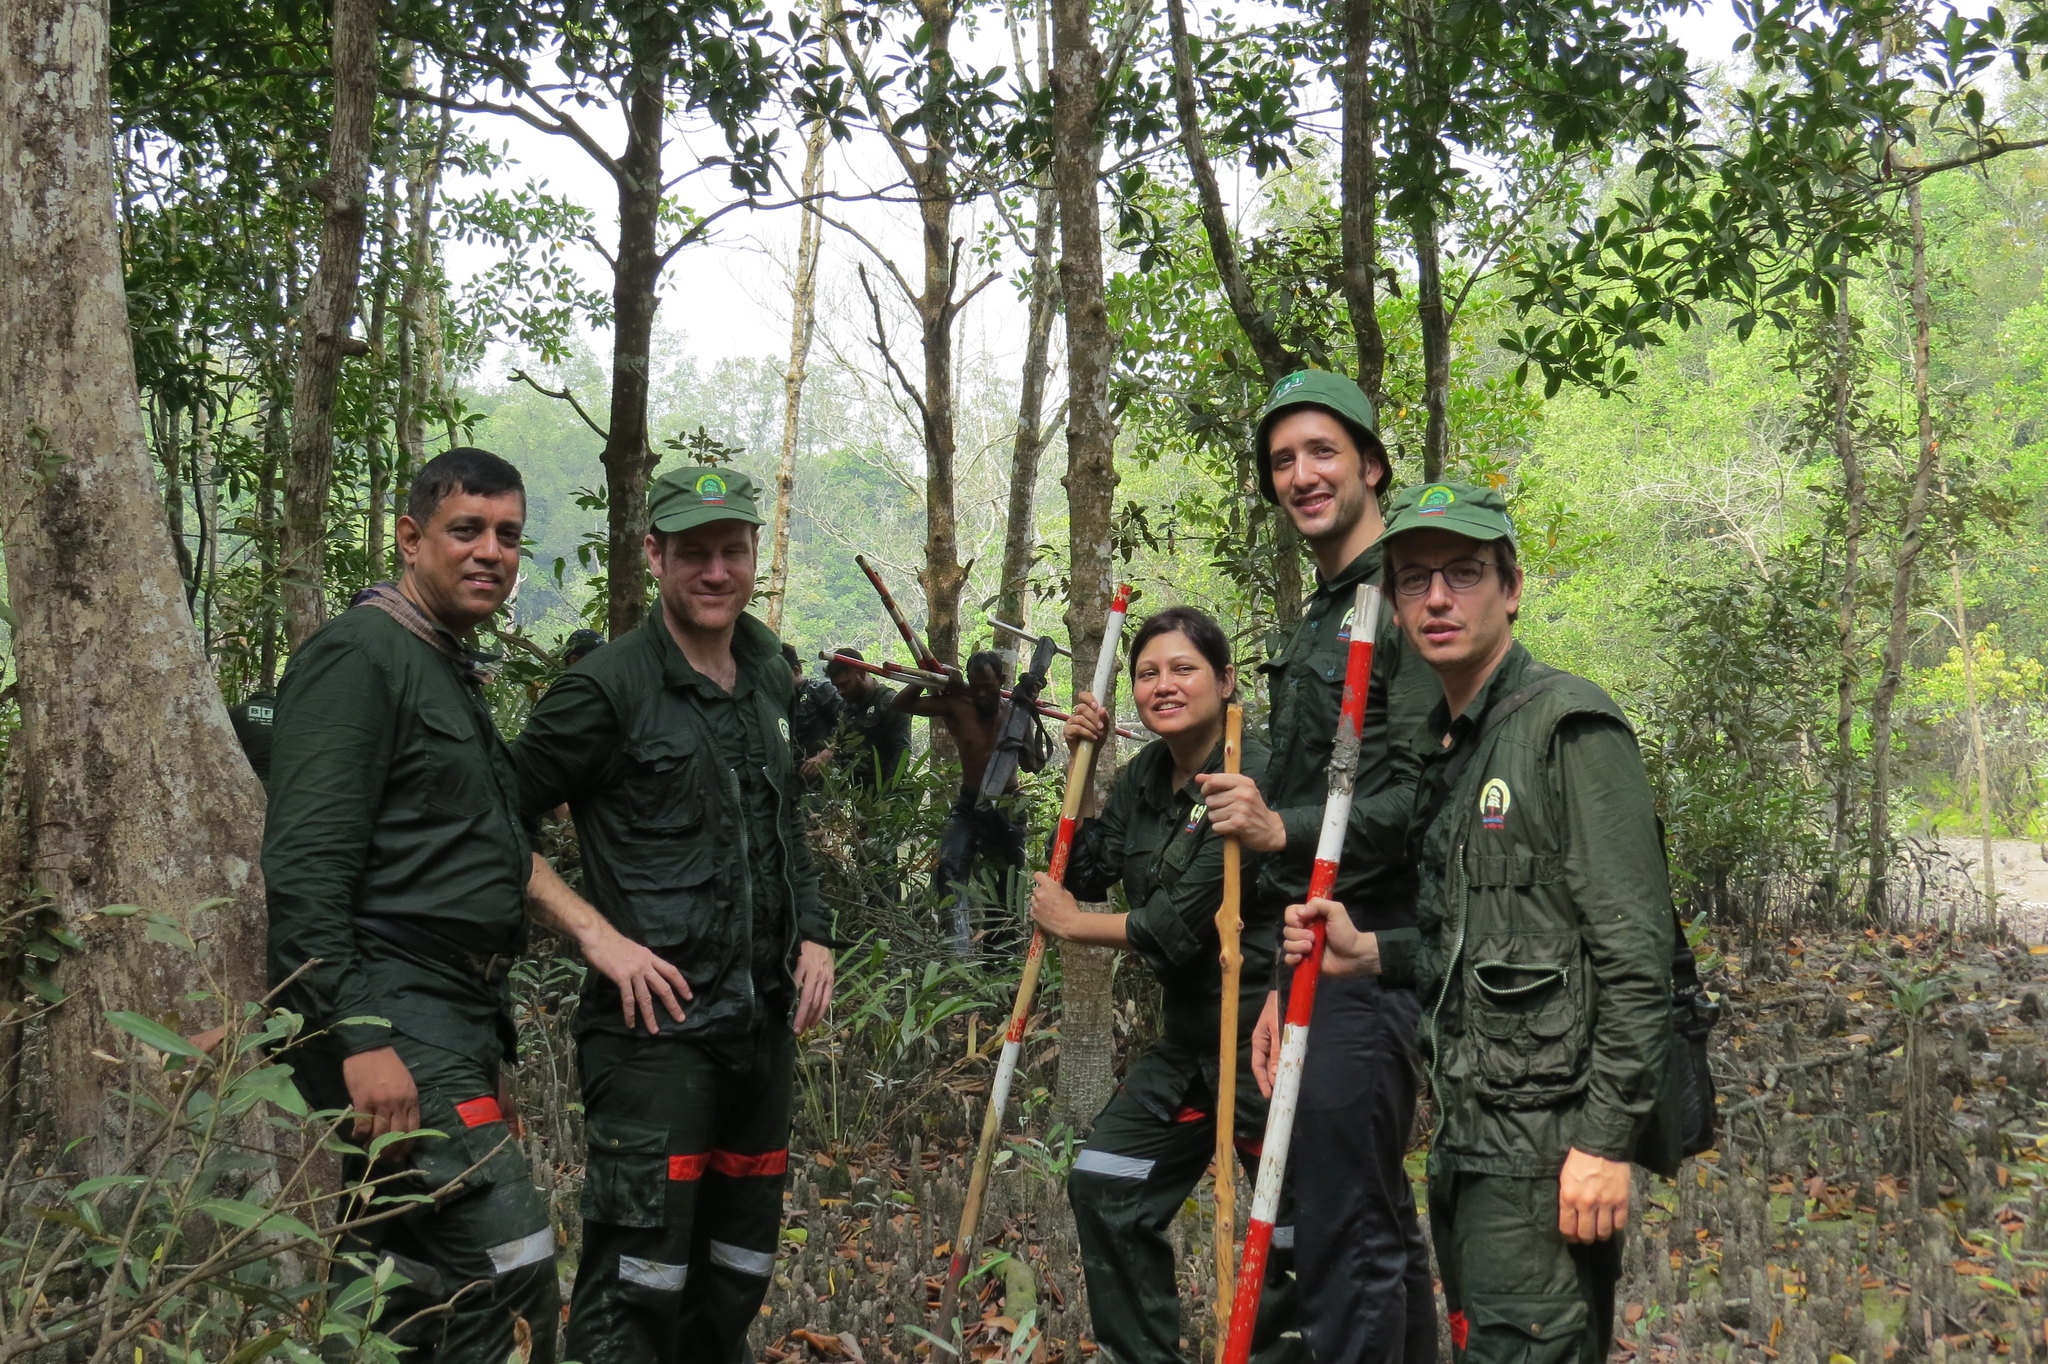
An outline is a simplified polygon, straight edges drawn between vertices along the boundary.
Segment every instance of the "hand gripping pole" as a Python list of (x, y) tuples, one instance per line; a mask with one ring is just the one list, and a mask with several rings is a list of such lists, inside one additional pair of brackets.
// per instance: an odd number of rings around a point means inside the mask
[[(1299, 1096), (1314, 997), (1323, 959), (1325, 927), (1316, 921), (1310, 953), (1294, 968), (1257, 1179), (1243, 1253), (1239, 1264), (1229, 1329), (1222, 1358), (1225, 1364), (1247, 1364)], [(1328, 793), (1307, 898), (1328, 898), (1333, 892), (1350, 813), (1380, 602), (1379, 588), (1368, 584), (1358, 587), (1350, 617), (1350, 638), (1337, 734), (1328, 766)]]
[[(960, 1285), (970, 1265), (987, 1183), (1043, 959), (1045, 938), (1035, 925), (1004, 1039), (966, 1195), (959, 1232), (954, 1240), (941, 1305), (940, 1330), (952, 1333)], [(1054, 879), (1063, 881), (1096, 747), (1092, 742), (1076, 744), (1068, 765), (1062, 809), (1047, 870)], [(1096, 663), (1092, 694), (1100, 702), (1108, 693), (1115, 674), (1119, 644), (1131, 590), (1129, 585), (1118, 585)]]
[(887, 613), (904, 641), (916, 665), (927, 672), (943, 674), (949, 671), (919, 638), (915, 630), (898, 605), (878, 571), (863, 555), (856, 555), (856, 562), (877, 592)]

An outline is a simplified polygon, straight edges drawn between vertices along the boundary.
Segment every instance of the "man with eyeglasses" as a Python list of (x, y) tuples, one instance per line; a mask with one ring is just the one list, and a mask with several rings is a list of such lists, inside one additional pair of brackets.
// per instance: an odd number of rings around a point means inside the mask
[[(1315, 1180), (1315, 1193), (1274, 1228), (1275, 1273), (1291, 1258), (1299, 1280), (1300, 1330), (1318, 1364), (1433, 1364), (1437, 1357), (1432, 1277), (1403, 1157), (1411, 1135), (1419, 1073), (1415, 1036), (1420, 1008), (1414, 993), (1362, 975), (1319, 989), (1289, 1155), (1289, 1168)], [(1267, 399), (1255, 437), (1262, 495), (1282, 508), (1315, 557), (1318, 584), (1286, 649), (1260, 667), (1269, 687), (1271, 760), (1264, 781), (1218, 774), (1199, 776), (1213, 828), (1265, 857), (1254, 903), (1246, 910), (1247, 932), (1276, 932), (1283, 908), (1306, 895), (1327, 792), (1327, 767), (1335, 739), (1357, 586), (1382, 579), (1381, 502), (1391, 478), (1372, 403), (1356, 383), (1330, 372), (1304, 371), (1282, 378)], [(1407, 847), (1419, 759), (1414, 744), (1437, 690), (1433, 675), (1409, 655), (1391, 627), (1378, 631), (1351, 813), (1336, 891), (1357, 922), (1385, 929), (1413, 929), (1416, 877)], [(1253, 1070), (1262, 1091), (1271, 1094), (1280, 1015), (1278, 991), (1271, 993), (1253, 1036)]]
[(1417, 989), (1427, 1005), (1423, 1029), (1438, 1123), (1429, 1154), (1429, 1209), (1454, 1344), (1463, 1364), (1597, 1364), (1607, 1358), (1634, 1161), (1668, 1173), (1677, 1165), (1668, 1123), (1652, 1123), (1669, 1065), (1673, 913), (1660, 834), (1635, 737), (1618, 706), (1595, 684), (1536, 662), (1512, 635), (1523, 591), (1512, 522), (1497, 491), (1453, 482), (1406, 490), (1394, 503), (1382, 538), (1400, 626), (1411, 648), (1441, 679), (1443, 698), (1431, 714), (1422, 804), (1434, 813), (1422, 841), (1418, 927), (1362, 929), (1346, 905), (1321, 900), (1288, 908), (1285, 947), (1290, 964), (1306, 953), (1313, 919), (1328, 920), (1325, 973)]

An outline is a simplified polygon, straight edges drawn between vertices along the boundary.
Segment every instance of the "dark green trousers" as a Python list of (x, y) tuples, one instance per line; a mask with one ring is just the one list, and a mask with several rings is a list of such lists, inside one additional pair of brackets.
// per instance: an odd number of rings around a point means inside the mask
[[(1141, 1057), (1095, 1122), (1068, 1178), (1068, 1194), (1076, 1221), (1093, 1330), (1104, 1357), (1120, 1364), (1185, 1364), (1175, 1256), (1166, 1231), (1213, 1160), (1216, 1140), (1212, 1090), (1171, 1047), (1161, 1046)], [(1308, 1357), (1295, 1328), (1292, 1199), (1283, 1193), (1251, 1354), (1261, 1364), (1292, 1364)], [(1242, 1083), (1236, 1121), (1238, 1150), (1253, 1171), (1265, 1114), (1246, 1065), (1240, 1069)]]
[[(404, 1159), (405, 1177), (379, 1186), (379, 1194), (442, 1193), (433, 1203), (342, 1237), (338, 1251), (392, 1264), (409, 1283), (391, 1292), (377, 1325), (409, 1348), (408, 1364), (502, 1364), (513, 1349), (519, 1321), (530, 1331), (534, 1364), (555, 1360), (560, 1317), (554, 1230), (545, 1204), (497, 1102), (501, 1046), (494, 1029), (481, 1029), (465, 1053), (394, 1034), (393, 1045), (414, 1077), (423, 1126), (447, 1135), (417, 1139)], [(301, 1091), (317, 1109), (347, 1107), (340, 1054), (320, 1037), (284, 1053)], [(369, 1172), (360, 1157), (343, 1160), (347, 1184), (391, 1173), (388, 1161)], [(361, 1269), (343, 1262), (331, 1274), (330, 1292), (361, 1276)], [(344, 1215), (375, 1210), (344, 1206)]]
[(762, 1027), (738, 1064), (682, 1039), (600, 1033), (586, 1034), (580, 1048), (588, 1143), (584, 1235), (568, 1325), (568, 1356), (582, 1364), (737, 1364), (750, 1359), (745, 1338), (767, 1292), (777, 1250), (787, 1167), (793, 1078), (794, 1034), (780, 1021)]
[(1604, 1364), (1610, 1351), (1616, 1285), (1620, 1276), (1622, 1237), (1586, 1246), (1572, 1245), (1558, 1229), (1558, 1180), (1554, 1177), (1530, 1178), (1452, 1173), (1431, 1180), (1428, 1207), (1453, 1343), (1460, 1364)]

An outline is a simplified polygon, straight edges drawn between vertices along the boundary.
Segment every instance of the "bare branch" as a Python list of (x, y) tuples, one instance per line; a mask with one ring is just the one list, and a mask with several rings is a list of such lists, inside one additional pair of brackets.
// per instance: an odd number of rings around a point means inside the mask
[(879, 302), (864, 265), (858, 265), (857, 272), (862, 288), (870, 303), (875, 325), (875, 345), (905, 394), (918, 410), (921, 421), (928, 430), (930, 417), (926, 401), (894, 358), (887, 341), (886, 327)]
[(524, 383), (543, 396), (568, 402), (587, 427), (593, 431), (601, 440), (610, 440), (607, 430), (599, 425), (581, 403), (572, 390), (565, 386), (559, 390), (548, 389), (520, 368), (512, 372), (508, 377), (510, 381)]

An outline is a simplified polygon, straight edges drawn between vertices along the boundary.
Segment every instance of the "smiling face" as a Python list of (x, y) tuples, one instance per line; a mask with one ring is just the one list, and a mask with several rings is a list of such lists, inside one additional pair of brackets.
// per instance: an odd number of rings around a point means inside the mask
[(1354, 535), (1371, 511), (1374, 535), (1377, 531), (1377, 504), (1369, 484), (1378, 467), (1376, 455), (1360, 450), (1342, 421), (1324, 409), (1303, 406), (1286, 412), (1275, 420), (1268, 434), (1269, 461), (1277, 500), (1304, 539), (1314, 546), (1341, 542)]
[(748, 523), (729, 519), (710, 522), (678, 532), (646, 536), (645, 547), (650, 569), (659, 581), (660, 600), (671, 629), (681, 634), (715, 637), (728, 636), (749, 602), (756, 581), (758, 562), (757, 528)]
[(427, 613), (451, 631), (462, 632), (474, 627), (503, 607), (516, 582), (526, 508), (523, 492), (509, 492), (486, 496), (456, 490), (442, 497), (424, 528), (408, 514), (396, 522), (396, 538), (410, 594)]
[[(1411, 645), (1434, 670), (1446, 677), (1469, 681), (1487, 677), (1512, 645), (1512, 615), (1519, 610), (1522, 582), (1521, 569), (1501, 570), (1496, 544), (1433, 528), (1408, 531), (1389, 539), (1388, 577), (1395, 585), (1396, 617)], [(1477, 582), (1469, 588), (1453, 589), (1444, 571), (1430, 572), (1426, 587), (1418, 595), (1405, 595), (1398, 589), (1402, 578), (1474, 560), (1485, 566)]]
[(1133, 669), (1133, 694), (1142, 723), (1151, 731), (1164, 737), (1220, 725), (1224, 707), (1234, 689), (1235, 668), (1226, 668), (1220, 675), (1185, 632), (1173, 630), (1158, 634), (1144, 644)]

